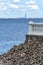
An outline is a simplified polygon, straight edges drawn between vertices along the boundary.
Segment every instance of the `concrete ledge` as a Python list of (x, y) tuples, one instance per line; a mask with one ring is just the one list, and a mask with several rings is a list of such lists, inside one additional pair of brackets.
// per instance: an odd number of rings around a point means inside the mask
[(43, 42), (43, 36), (31, 35), (26, 35), (26, 39), (25, 42), (28, 42), (29, 40), (34, 41), (39, 41)]

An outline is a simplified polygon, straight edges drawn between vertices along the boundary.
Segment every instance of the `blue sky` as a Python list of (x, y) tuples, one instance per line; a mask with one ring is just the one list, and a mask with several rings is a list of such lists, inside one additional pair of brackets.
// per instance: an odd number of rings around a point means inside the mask
[(25, 13), (26, 11), (27, 18), (43, 18), (43, 0), (0, 0), (0, 18), (21, 18), (25, 17)]

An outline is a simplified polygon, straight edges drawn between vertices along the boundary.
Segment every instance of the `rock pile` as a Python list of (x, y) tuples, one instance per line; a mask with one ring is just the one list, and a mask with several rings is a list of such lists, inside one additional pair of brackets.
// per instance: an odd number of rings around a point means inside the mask
[(20, 46), (14, 46), (10, 51), (9, 49), (8, 53), (6, 53), (2, 55), (0, 55), (0, 65), (43, 65), (43, 42), (39, 41), (41, 42), (37, 41), (30, 41), (26, 42), (23, 42), (25, 43), (18, 45)]

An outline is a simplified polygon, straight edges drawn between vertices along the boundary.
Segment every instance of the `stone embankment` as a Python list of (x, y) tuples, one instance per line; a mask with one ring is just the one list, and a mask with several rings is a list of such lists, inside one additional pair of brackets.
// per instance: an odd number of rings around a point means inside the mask
[(28, 42), (23, 42), (25, 43), (18, 45), (20, 46), (15, 46), (10, 50), (6, 53), (2, 55), (0, 55), (0, 65), (43, 65), (43, 42), (41, 41), (35, 40), (37, 41), (31, 40), (33, 41), (29, 40)]

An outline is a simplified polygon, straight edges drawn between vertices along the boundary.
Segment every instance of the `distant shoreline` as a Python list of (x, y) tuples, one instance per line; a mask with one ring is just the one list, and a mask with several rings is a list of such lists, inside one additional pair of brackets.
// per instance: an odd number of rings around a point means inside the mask
[(43, 19), (43, 18), (0, 18), (1, 19)]

